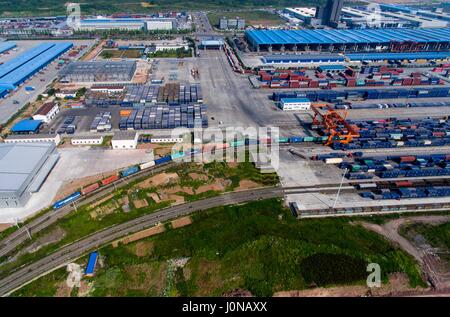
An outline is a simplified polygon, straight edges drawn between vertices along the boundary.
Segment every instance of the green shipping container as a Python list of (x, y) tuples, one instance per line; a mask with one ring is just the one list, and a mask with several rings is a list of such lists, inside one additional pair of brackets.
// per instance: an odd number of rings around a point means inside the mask
[(279, 143), (288, 143), (289, 141), (289, 139), (287, 138), (279, 138)]
[(244, 140), (241, 140), (237, 141), (232, 141), (231, 144), (232, 147), (243, 146), (245, 145), (245, 141)]
[(315, 138), (313, 137), (304, 137), (304, 142), (314, 142)]

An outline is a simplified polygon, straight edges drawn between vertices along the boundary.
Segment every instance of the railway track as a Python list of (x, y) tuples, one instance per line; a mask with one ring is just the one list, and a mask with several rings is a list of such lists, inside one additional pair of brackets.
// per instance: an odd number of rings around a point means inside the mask
[[(53, 224), (58, 220), (75, 210), (76, 206), (72, 203), (59, 209), (49, 211), (21, 227), (0, 241), (0, 257), (6, 255), (12, 251), (18, 246), (30, 238), (30, 235), (37, 233)], [(76, 205), (82, 205), (91, 203), (108, 194), (127, 185), (130, 181), (164, 171), (166, 169), (176, 165), (176, 162), (169, 162), (150, 169), (141, 171), (135, 174), (120, 179), (113, 183), (101, 187), (76, 201)]]

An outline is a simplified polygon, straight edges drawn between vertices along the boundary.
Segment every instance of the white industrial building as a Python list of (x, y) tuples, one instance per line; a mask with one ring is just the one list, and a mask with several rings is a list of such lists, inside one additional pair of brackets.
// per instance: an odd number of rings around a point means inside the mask
[(306, 110), (310, 109), (311, 105), (311, 101), (307, 98), (282, 98), (279, 104), (280, 109), (284, 111), (301, 110)]
[(40, 120), (44, 122), (44, 123), (48, 123), (59, 113), (60, 109), (58, 103), (52, 102), (47, 102), (40, 107), (33, 116), (33, 120)]
[(38, 192), (47, 177), (59, 159), (59, 155), (57, 151), (55, 143), (42, 143), (28, 144), (19, 143), (15, 144), (0, 144), (0, 208), (16, 208), (25, 206), (33, 193)]
[(81, 136), (79, 137), (75, 137), (71, 139), (71, 144), (74, 145), (100, 145), (103, 143), (104, 137), (102, 136), (87, 136), (85, 137)]
[(55, 145), (59, 145), (61, 141), (61, 136), (58, 134), (33, 134), (29, 135), (23, 134), (18, 134), (16, 135), (10, 135), (3, 141), (6, 143), (54, 143)]
[(145, 21), (146, 25), (146, 29), (151, 31), (154, 30), (170, 30), (175, 29), (177, 28), (177, 24), (176, 19), (166, 18), (154, 18)]
[(120, 131), (115, 133), (111, 141), (112, 148), (115, 149), (136, 149), (138, 142), (138, 137), (139, 137), (138, 133), (129, 131)]
[(316, 8), (314, 7), (287, 7), (289, 8), (285, 8), (283, 12), (288, 15), (299, 19), (303, 21), (304, 24), (312, 26), (318, 26), (322, 23), (321, 19), (316, 18)]

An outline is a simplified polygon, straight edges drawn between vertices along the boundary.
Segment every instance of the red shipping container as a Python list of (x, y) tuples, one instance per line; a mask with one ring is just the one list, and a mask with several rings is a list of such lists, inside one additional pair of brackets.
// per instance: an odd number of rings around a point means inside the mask
[(415, 156), (403, 156), (401, 157), (400, 158), (400, 162), (413, 162), (417, 159), (416, 158)]
[(92, 184), (82, 189), (81, 192), (82, 195), (85, 195), (95, 190), (100, 187), (99, 183), (95, 183), (93, 184)]
[(309, 87), (314, 88), (318, 88), (319, 84), (318, 86), (318, 81), (310, 81), (309, 83)]
[(109, 184), (119, 179), (119, 176), (117, 175), (113, 175), (101, 181), (102, 185), (104, 186)]
[(409, 181), (397, 181), (396, 180), (395, 185), (397, 188), (402, 187), (412, 187), (413, 185), (413, 183)]

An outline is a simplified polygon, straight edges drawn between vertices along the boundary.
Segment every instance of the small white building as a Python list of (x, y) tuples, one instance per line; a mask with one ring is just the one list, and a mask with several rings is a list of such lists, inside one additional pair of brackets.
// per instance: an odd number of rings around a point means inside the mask
[(54, 143), (57, 145), (59, 145), (61, 141), (61, 138), (59, 134), (26, 134), (19, 134), (17, 135), (10, 135), (3, 141), (6, 143)]
[(81, 136), (79, 137), (75, 137), (71, 139), (71, 144), (74, 145), (100, 145), (103, 143), (104, 137), (102, 136), (87, 136), (83, 137)]
[(150, 142), (153, 143), (178, 143), (183, 142), (183, 138), (177, 137), (161, 137), (157, 138), (151, 138)]
[(311, 101), (307, 98), (282, 98), (279, 104), (279, 106), (283, 111), (302, 110), (309, 110), (311, 106)]
[(112, 147), (114, 149), (136, 149), (138, 142), (138, 137), (139, 137), (138, 133), (129, 131), (120, 131), (115, 133), (111, 141)]
[(54, 102), (47, 102), (42, 105), (36, 112), (33, 116), (33, 120), (40, 120), (45, 123), (48, 123), (59, 113), (60, 109), (58, 104)]
[(68, 99), (72, 99), (76, 97), (77, 90), (72, 90), (66, 89), (55, 93), (55, 96), (58, 98), (64, 99), (64, 98)]
[(89, 89), (93, 92), (112, 93), (120, 93), (124, 91), (125, 87), (124, 85), (118, 84), (95, 84)]

